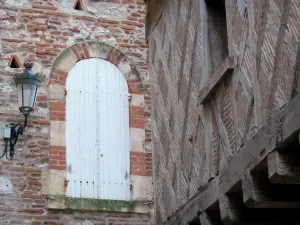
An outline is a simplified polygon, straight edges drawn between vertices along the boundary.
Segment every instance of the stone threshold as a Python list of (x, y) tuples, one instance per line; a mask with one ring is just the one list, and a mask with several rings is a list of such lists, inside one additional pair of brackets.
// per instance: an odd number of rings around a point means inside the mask
[(61, 210), (66, 209), (70, 210), (91, 211), (127, 212), (146, 214), (150, 213), (152, 211), (153, 201), (134, 200), (136, 201), (129, 200), (131, 201), (113, 200), (94, 199), (80, 198), (74, 198), (68, 197), (64, 195), (46, 195), (46, 207), (49, 209), (56, 209)]

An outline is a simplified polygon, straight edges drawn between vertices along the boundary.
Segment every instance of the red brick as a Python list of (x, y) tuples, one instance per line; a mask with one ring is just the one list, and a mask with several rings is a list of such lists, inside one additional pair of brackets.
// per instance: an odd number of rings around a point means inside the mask
[(39, 101), (45, 101), (49, 98), (47, 96), (43, 95), (38, 95), (36, 100)]
[(63, 102), (50, 102), (50, 107), (51, 111), (65, 111), (65, 103)]
[(76, 58), (76, 59), (80, 59), (80, 56), (75, 47), (72, 47), (71, 49)]
[(57, 68), (54, 68), (52, 72), (57, 75), (63, 76), (67, 76), (68, 74), (68, 72), (66, 71), (61, 70)]
[(41, 195), (26, 194), (24, 194), (20, 197), (24, 198), (35, 199), (44, 199), (45, 197)]
[(54, 165), (50, 167), (53, 169), (62, 170), (66, 170), (66, 166), (65, 165), (61, 166), (63, 165)]
[(39, 168), (29, 168), (27, 167), (25, 168), (26, 172), (41, 172), (41, 169)]
[(47, 221), (42, 224), (47, 225), (59, 225), (59, 223), (55, 222), (47, 222)]
[(51, 159), (53, 158), (51, 156), (50, 160), (50, 164), (53, 165), (57, 165), (58, 164), (58, 160)]
[(82, 46), (83, 51), (85, 55), (85, 58), (89, 58), (89, 53), (85, 43), (83, 43)]
[(25, 171), (25, 168), (23, 167), (12, 167), (11, 170), (16, 171)]
[(59, 54), (56, 52), (44, 50), (45, 51), (36, 51), (36, 54), (39, 55), (50, 55), (55, 56)]
[(64, 85), (65, 85), (65, 82), (64, 81), (60, 81), (50, 80), (49, 84), (50, 83), (51, 84)]
[(46, 5), (32, 4), (32, 8), (46, 9), (51, 10), (57, 10), (57, 8), (55, 7)]
[(51, 150), (65, 150), (67, 149), (63, 146), (51, 146)]
[(65, 156), (59, 155), (51, 155), (50, 160), (51, 158), (50, 162), (52, 162), (52, 160), (65, 160), (66, 159)]
[(129, 15), (128, 20), (133, 21), (138, 21), (139, 19), (135, 17), (131, 16), (130, 17)]
[(26, 208), (22, 210), (23, 212), (36, 213), (43, 213), (43, 209), (41, 208)]
[(67, 46), (66, 44), (53, 44), (53, 47), (64, 48), (68, 47)]
[(145, 153), (141, 152), (132, 152), (131, 150), (130, 155), (133, 156), (145, 156)]
[(107, 23), (112, 24), (118, 24), (121, 22), (118, 21), (101, 18), (99, 18), (98, 21), (99, 22)]
[(124, 25), (120, 27), (123, 29), (126, 30), (135, 30), (136, 29), (135, 26)]
[(28, 178), (28, 183), (29, 185), (40, 186), (41, 184), (41, 182), (37, 179), (32, 178)]
[[(59, 160), (59, 163), (57, 164), (62, 165), (66, 165), (66, 161), (64, 160)], [(64, 158), (65, 158), (65, 157), (64, 156)]]
[(56, 117), (54, 116), (59, 117), (64, 117), (66, 113), (64, 112), (66, 111), (61, 111), (55, 112), (56, 111), (52, 112), (51, 111), (51, 116)]
[(52, 15), (62, 17), (68, 17), (71, 15), (64, 13), (54, 12), (48, 11), (50, 12), (45, 12), (46, 16), (48, 13), (48, 15)]
[(42, 41), (37, 41), (36, 44), (38, 46), (50, 46), (50, 43), (49, 43)]
[(1, 40), (9, 42), (18, 42), (16, 43), (27, 42), (24, 40), (20, 39), (6, 38), (1, 38)]

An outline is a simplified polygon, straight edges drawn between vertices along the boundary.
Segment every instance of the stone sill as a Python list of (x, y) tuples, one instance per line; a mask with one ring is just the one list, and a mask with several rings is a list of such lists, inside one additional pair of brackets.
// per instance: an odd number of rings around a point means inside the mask
[(126, 212), (141, 213), (146, 214), (151, 213), (153, 204), (152, 201), (131, 201), (109, 200), (96, 199), (74, 198), (70, 198), (63, 195), (53, 195), (49, 196), (46, 196), (46, 207), (49, 209), (67, 209), (85, 211), (98, 211), (121, 212)]
[(214, 92), (216, 88), (225, 78), (226, 77), (231, 74), (234, 69), (234, 60), (232, 56), (228, 56), (220, 65), (217, 69), (212, 76), (208, 81), (208, 82), (200, 91), (198, 102), (200, 102), (200, 104), (204, 104), (210, 97), (213, 92)]

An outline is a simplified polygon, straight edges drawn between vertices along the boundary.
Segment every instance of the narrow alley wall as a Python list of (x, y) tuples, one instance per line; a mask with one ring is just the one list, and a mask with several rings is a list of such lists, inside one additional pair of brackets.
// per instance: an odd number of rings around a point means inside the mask
[[(128, 81), (131, 97), (130, 116), (131, 150), (130, 162), (132, 182), (131, 187), (131, 193), (133, 201), (146, 201), (151, 207), (152, 197), (152, 157), (150, 115), (150, 90), (147, 61), (147, 44), (145, 43), (144, 26), (145, 7), (143, 0), (113, 0), (109, 1), (87, 0), (2, 0), (0, 4), (0, 109), (0, 152), (4, 151), (4, 141), (2, 137), (3, 126), (10, 123), (23, 122), (23, 117), (18, 110), (17, 93), (13, 78), (13, 74), (23, 72), (22, 62), (32, 62), (34, 71), (39, 73), (42, 82), (38, 92), (35, 110), (28, 118), (28, 127), (17, 143), (14, 160), (0, 159), (0, 223), (11, 224), (71, 224), (111, 224), (151, 224), (151, 209), (147, 212), (139, 213), (139, 211), (125, 212), (116, 211), (114, 212), (59, 209), (53, 210), (47, 207), (48, 197), (43, 190), (45, 185), (43, 178), (44, 174), (59, 174), (66, 166), (65, 158), (61, 160), (56, 157), (66, 157), (62, 150), (50, 163), (50, 156), (54, 154), (51, 149), (50, 126), (50, 120), (65, 121), (65, 112), (60, 112), (50, 115), (50, 108), (54, 109), (57, 105), (50, 103), (50, 94), (57, 97), (64, 94), (58, 89), (51, 93), (49, 87), (51, 83), (50, 76), (54, 77), (52, 68), (54, 60), (60, 55), (62, 51), (78, 43), (99, 43), (114, 47), (122, 52), (138, 70), (141, 80), (132, 79)], [(65, 82), (67, 72), (60, 70), (60, 74), (60, 81)], [(62, 187), (63, 180), (52, 183), (52, 187)], [(89, 47), (88, 51), (92, 51), (94, 47)]]
[[(268, 124), (273, 116), (299, 93), (299, 40), (300, 36), (299, 15), (299, 1), (293, 0), (282, 1), (260, 0), (253, 1), (237, 0), (214, 1), (206, 0), (195, 1), (183, 0), (147, 0), (146, 30), (149, 47), (149, 71), (152, 82), (152, 100), (153, 104), (152, 119), (154, 163), (154, 183), (156, 224), (175, 224), (175, 218), (185, 219), (192, 215), (196, 216), (208, 207), (218, 207), (218, 193), (226, 193), (231, 187), (232, 182), (239, 179), (245, 168), (259, 159), (250, 153), (240, 152), (241, 147), (264, 125)], [(197, 193), (199, 205), (192, 201)], [(239, 154), (240, 159), (233, 161), (234, 156)], [(260, 152), (264, 156), (266, 149)], [(189, 212), (189, 207), (195, 209)], [(232, 168), (236, 169), (229, 173)]]

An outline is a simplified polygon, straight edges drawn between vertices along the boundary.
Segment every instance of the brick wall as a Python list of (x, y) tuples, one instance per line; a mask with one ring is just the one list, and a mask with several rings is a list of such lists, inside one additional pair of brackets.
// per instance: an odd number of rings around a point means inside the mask
[[(38, 93), (35, 111), (28, 117), (28, 126), (23, 136), (18, 139), (14, 160), (10, 161), (4, 158), (0, 159), (0, 221), (10, 222), (10, 224), (123, 224), (151, 224), (151, 215), (132, 213), (84, 212), (68, 210), (51, 210), (46, 207), (47, 200), (45, 196), (43, 175), (50, 169), (54, 171), (64, 171), (66, 167), (66, 147), (52, 145), (50, 135), (52, 127), (50, 121), (65, 122), (65, 104), (62, 100), (66, 93), (58, 85), (64, 85), (69, 71), (52, 68), (56, 58), (60, 59), (62, 51), (72, 46), (71, 50), (77, 61), (84, 58), (93, 57), (94, 52), (88, 52), (86, 44), (74, 45), (78, 43), (85, 43), (92, 41), (106, 44), (113, 47), (114, 51), (108, 54), (107, 59), (116, 65), (120, 63), (116, 57), (115, 51), (120, 51), (138, 68), (140, 79), (128, 79), (129, 90), (132, 95), (130, 110), (130, 129), (137, 129), (132, 133), (141, 131), (143, 139), (142, 143), (133, 145), (131, 151), (131, 174), (135, 177), (150, 177), (152, 172), (151, 134), (150, 125), (150, 99), (147, 60), (147, 46), (144, 40), (144, 21), (145, 9), (142, 0), (99, 1), (85, 0), (79, 1), (84, 5), (83, 10), (73, 10), (75, 0), (21, 1), (6, 0), (0, 6), (1, 23), (0, 44), (1, 48), (0, 59), (0, 122), (1, 128), (8, 123), (23, 122), (23, 116), (18, 112), (17, 95), (13, 80), (13, 74), (23, 71), (23, 68), (10, 68), (9, 63), (14, 55), (21, 63), (28, 62), (34, 62), (34, 71), (40, 73), (42, 83)], [(4, 140), (0, 137), (1, 152), (4, 148)], [(133, 184), (133, 191), (139, 189), (138, 184)], [(139, 95), (143, 96), (142, 101), (137, 101)], [(51, 100), (52, 96), (56, 96), (59, 100)], [(140, 155), (137, 160), (134, 155)], [(140, 167), (136, 168), (138, 162)]]
[(152, 155), (151, 153), (135, 152), (131, 152), (130, 159), (131, 170), (131, 174), (140, 175), (144, 176), (147, 175), (152, 175)]

